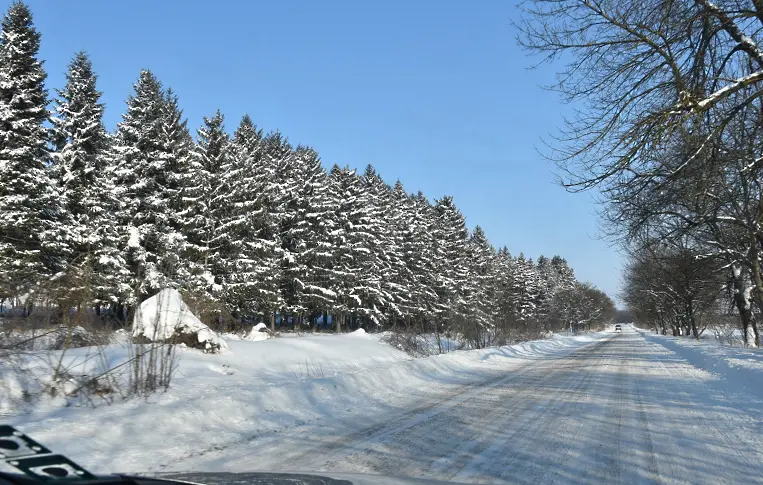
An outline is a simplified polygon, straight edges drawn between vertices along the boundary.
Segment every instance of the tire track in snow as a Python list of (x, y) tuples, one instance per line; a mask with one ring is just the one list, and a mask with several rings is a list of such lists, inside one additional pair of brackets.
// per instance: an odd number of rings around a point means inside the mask
[[(521, 459), (525, 456), (526, 448), (517, 444), (531, 442), (552, 427), (557, 431), (574, 433), (581, 424), (565, 415), (554, 413), (554, 409), (564, 405), (572, 396), (576, 396), (574, 404), (566, 409), (572, 414), (586, 403), (587, 390), (594, 376), (589, 366), (583, 366), (586, 370), (578, 375), (578, 372), (585, 355), (596, 351), (604, 343), (593, 346), (586, 353), (578, 353), (575, 358), (564, 362), (563, 366), (556, 365), (549, 369), (536, 369), (540, 371), (549, 372), (548, 378), (544, 380), (545, 385), (554, 389), (554, 393), (539, 403), (534, 400), (536, 396), (532, 393), (522, 397), (525, 405), (520, 407), (518, 413), (515, 405), (507, 406), (506, 420), (498, 426), (505, 432), (485, 450), (484, 454), (473, 456), (467, 465), (445, 476), (450, 480), (458, 481), (489, 482), (499, 477), (515, 476), (516, 483), (523, 483), (516, 477), (527, 477), (526, 483), (546, 483), (546, 479), (540, 479), (549, 470), (544, 464), (525, 462)], [(560, 444), (556, 443), (551, 448), (546, 450), (549, 456), (558, 452)], [(575, 378), (571, 380), (567, 374), (572, 374)], [(551, 424), (549, 420), (555, 420), (556, 424)], [(555, 382), (561, 380), (561, 387)], [(508, 450), (513, 451), (506, 457)], [(560, 367), (565, 370), (559, 373)]]
[[(736, 397), (719, 396), (712, 379), (658, 344), (651, 344), (636, 332), (624, 332), (561, 357), (541, 359), (515, 367), (511, 374), (441, 392), (428, 402), (378, 424), (379, 415), (372, 418), (373, 426), (345, 435), (329, 422), (317, 433), (309, 426), (293, 428), (281, 439), (269, 437), (245, 443), (234, 459), (219, 451), (220, 459), (212, 462), (224, 470), (279, 465), (279, 470), (363, 473), (373, 472), (392, 476), (403, 475), (477, 483), (636, 484), (763, 483), (763, 447), (753, 429), (760, 419), (733, 407)], [(758, 401), (743, 401), (753, 408)]]
[[(579, 366), (605, 342), (597, 342), (584, 350), (580, 350), (563, 359), (554, 359), (534, 363), (520, 373), (515, 373), (488, 386), (476, 389), (444, 406), (422, 419), (416, 418), (402, 425), (396, 422), (380, 433), (371, 433), (361, 442), (350, 442), (343, 451), (333, 452), (328, 460), (308, 463), (308, 468), (324, 471), (391, 473), (412, 476), (434, 476), (449, 479), (468, 464), (471, 460), (508, 430), (513, 435), (526, 435), (525, 429), (544, 425), (541, 417), (547, 408), (568, 397), (564, 390), (576, 392), (586, 387), (591, 376), (590, 372), (580, 375), (572, 374), (580, 378), (568, 379), (569, 369)], [(516, 415), (518, 408), (515, 396), (522, 395), (522, 402), (530, 414), (519, 428), (510, 417)], [(561, 386), (560, 392), (549, 393), (547, 398), (539, 401), (535, 393), (538, 389)], [(424, 450), (428, 456), (441, 456), (431, 464), (414, 454), (418, 450)], [(455, 436), (446, 434), (455, 427), (470, 434)], [(431, 437), (440, 435), (435, 447), (427, 449), (425, 445), (431, 442)], [(499, 406), (479, 406), (480, 400), (498, 402)], [(518, 386), (513, 395), (506, 396), (512, 382)], [(505, 427), (497, 426), (496, 418), (500, 418)], [(412, 453), (400, 456), (405, 449)]]

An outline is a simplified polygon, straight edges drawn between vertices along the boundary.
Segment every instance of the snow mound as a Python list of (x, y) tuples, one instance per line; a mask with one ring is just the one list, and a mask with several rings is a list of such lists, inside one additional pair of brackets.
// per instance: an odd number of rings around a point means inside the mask
[(217, 353), (228, 348), (228, 344), (192, 313), (176, 289), (167, 288), (144, 301), (137, 309), (133, 323), (132, 333), (133, 337), (150, 341), (164, 341), (173, 339), (190, 347), (200, 349), (208, 353)]
[(270, 336), (267, 326), (263, 323), (257, 323), (252, 329), (244, 338), (244, 340), (252, 341), (256, 341), (267, 340)]

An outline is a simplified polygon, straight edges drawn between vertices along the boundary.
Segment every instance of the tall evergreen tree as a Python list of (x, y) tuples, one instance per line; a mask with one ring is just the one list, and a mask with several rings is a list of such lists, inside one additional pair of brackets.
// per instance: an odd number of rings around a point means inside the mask
[(434, 227), (434, 238), (436, 250), (436, 263), (438, 303), (438, 313), (444, 323), (453, 327), (463, 321), (468, 300), (468, 293), (471, 291), (469, 277), (467, 239), (468, 233), (464, 218), (453, 202), (452, 197), (446, 196), (437, 200), (435, 205), (436, 223)]
[(389, 317), (392, 322), (393, 326), (397, 326), (398, 322), (404, 321), (407, 314), (412, 311), (415, 284), (413, 276), (406, 262), (406, 237), (409, 232), (408, 220), (411, 202), (402, 184), (398, 179), (390, 192), (388, 206), (386, 210), (388, 236), (390, 248), (389, 255), (389, 275), (384, 277), (382, 284), (384, 291), (388, 293)]
[(552, 313), (555, 299), (560, 292), (571, 290), (575, 284), (574, 274), (564, 259), (559, 256), (555, 256), (550, 259), (544, 256), (540, 256), (536, 263), (537, 272), (539, 277), (538, 314), (543, 320), (546, 325), (552, 325), (547, 317)]
[(30, 286), (41, 283), (44, 278), (61, 270), (64, 263), (59, 256), (70, 251), (59, 243), (62, 227), (56, 224), (57, 199), (46, 167), (49, 161), (47, 129), (42, 125), (47, 119), (47, 92), (44, 85), (46, 76), (38, 56), (41, 36), (34, 27), (30, 10), (24, 3), (18, 1), (13, 3), (3, 17), (0, 35), (0, 292), (7, 296), (28, 290)]
[(280, 240), (278, 230), (278, 215), (271, 206), (273, 195), (272, 173), (268, 173), (263, 163), (262, 133), (252, 122), (249, 116), (245, 114), (231, 140), (228, 162), (220, 176), (222, 188), (217, 206), (225, 209), (220, 218), (220, 239), (228, 248), (221, 260), (226, 276), (224, 294), (230, 308), (237, 314), (248, 315), (262, 314), (269, 316), (284, 306), (279, 286), (281, 279)]
[[(333, 311), (337, 303), (337, 295), (332, 289), (335, 276), (332, 270), (335, 259), (335, 247), (332, 233), (336, 228), (336, 202), (329, 192), (329, 180), (316, 151), (309, 147), (298, 147), (293, 153), (287, 154), (284, 162), (280, 166), (282, 175), (277, 179), (281, 196), (278, 206), (280, 213), (280, 231), (283, 253), (283, 272), (282, 289), (285, 301), (285, 311), (294, 315), (305, 315), (316, 318), (319, 313)], [(278, 156), (278, 145), (274, 145), (270, 157)]]
[(130, 275), (122, 288), (127, 290), (123, 298), (129, 304), (134, 304), (167, 286), (177, 286), (177, 235), (172, 229), (169, 205), (173, 193), (167, 190), (171, 174), (167, 170), (163, 135), (166, 124), (166, 96), (158, 79), (149, 70), (143, 70), (127, 102), (127, 110), (117, 128), (115, 139), (114, 172), (118, 185), (117, 193), (122, 202), (117, 218), (122, 226), (120, 244)]
[(382, 273), (373, 246), (380, 242), (374, 238), (376, 230), (372, 225), (376, 214), (372, 213), (372, 204), (368, 197), (369, 193), (364, 188), (354, 170), (347, 168), (342, 169), (335, 165), (330, 174), (332, 195), (336, 201), (336, 226), (331, 236), (335, 247), (333, 288), (337, 295), (337, 311), (342, 315), (369, 317), (377, 322), (380, 315), (379, 308), (387, 304), (381, 293), (381, 283)]
[(510, 340), (512, 339), (512, 331), (516, 325), (517, 321), (515, 309), (514, 284), (515, 262), (507, 247), (505, 246), (498, 250), (495, 261), (495, 272), (496, 324), (497, 328), (501, 331), (504, 337)]
[(173, 269), (168, 275), (173, 286), (188, 287), (190, 277), (189, 273), (190, 261), (186, 259), (187, 253), (186, 249), (185, 230), (188, 216), (186, 198), (188, 187), (193, 185), (191, 166), (191, 158), (194, 144), (176, 94), (169, 87), (164, 94), (164, 99), (160, 110), (161, 118), (159, 129), (159, 163), (163, 170), (163, 175), (161, 179), (160, 195), (166, 219), (166, 232), (162, 238), (165, 251), (164, 262), (165, 267)]
[(213, 117), (203, 117), (204, 124), (198, 131), (198, 140), (192, 156), (192, 183), (188, 188), (188, 200), (191, 204), (189, 222), (186, 227), (187, 247), (189, 251), (188, 261), (191, 268), (192, 279), (189, 283), (193, 290), (205, 293), (208, 297), (217, 297), (221, 295), (227, 275), (224, 261), (231, 252), (230, 242), (220, 230), (221, 220), (231, 208), (225, 205), (227, 194), (225, 192), (227, 188), (222, 185), (222, 173), (230, 167), (229, 138), (224, 127), (224, 118), (219, 109)]
[(402, 317), (399, 305), (408, 301), (409, 297), (403, 282), (405, 277), (405, 266), (402, 251), (402, 215), (401, 208), (396, 205), (392, 190), (377, 173), (373, 166), (368, 165), (362, 177), (363, 188), (367, 195), (368, 213), (367, 231), (369, 235), (369, 242), (368, 246), (374, 257), (373, 266), (371, 270), (378, 274), (379, 282), (379, 299), (374, 303), (383, 314), (384, 320), (397, 319)]
[(66, 286), (69, 293), (81, 303), (83, 298), (96, 304), (113, 303), (118, 299), (117, 286), (125, 265), (116, 243), (120, 231), (112, 217), (119, 204), (114, 195), (113, 179), (107, 171), (107, 158), (110, 140), (102, 122), (104, 107), (100, 100), (101, 93), (96, 89), (96, 78), (91, 62), (85, 53), (79, 52), (69, 65), (66, 87), (58, 92), (56, 115), (52, 120), (51, 137), (54, 147), (52, 171), (56, 179), (60, 203), (60, 220), (67, 229), (62, 238), (64, 246), (71, 251), (61, 255), (65, 260), (66, 277), (57, 279), (58, 286)]
[(429, 319), (434, 319), (438, 309), (438, 270), (439, 266), (435, 238), (436, 214), (433, 207), (423, 193), (419, 192), (409, 198), (403, 209), (406, 222), (403, 237), (403, 251), (406, 268), (411, 276), (411, 294), (408, 317), (409, 326), (417, 326), (423, 328), (425, 321)]
[(513, 303), (514, 311), (517, 320), (521, 325), (524, 330), (530, 330), (535, 323), (538, 316), (538, 305), (540, 289), (540, 278), (534, 263), (531, 259), (526, 259), (521, 252), (519, 256), (514, 260), (512, 278), (511, 299)]
[(482, 329), (494, 326), (494, 321), (497, 311), (496, 307), (497, 293), (497, 266), (495, 250), (489, 242), (483, 229), (477, 225), (469, 238), (469, 273), (471, 293), (467, 295), (468, 320)]

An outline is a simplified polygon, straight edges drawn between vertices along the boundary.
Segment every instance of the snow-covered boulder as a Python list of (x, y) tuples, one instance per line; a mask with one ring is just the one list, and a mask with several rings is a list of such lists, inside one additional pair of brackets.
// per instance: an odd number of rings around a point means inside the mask
[(183, 343), (190, 347), (199, 349), (209, 353), (217, 353), (228, 348), (228, 344), (193, 314), (186, 304), (177, 290), (168, 288), (145, 300), (137, 309), (133, 323), (132, 334), (134, 338), (143, 339), (147, 341), (164, 341), (171, 340), (178, 343)]

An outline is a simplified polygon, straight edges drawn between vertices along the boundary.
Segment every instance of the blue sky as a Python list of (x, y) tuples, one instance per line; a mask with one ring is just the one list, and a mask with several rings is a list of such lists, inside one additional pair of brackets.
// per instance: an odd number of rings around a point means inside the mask
[[(132, 85), (142, 68), (151, 68), (165, 85), (175, 89), (193, 131), (218, 108), (224, 113), (230, 131), (247, 111), (264, 130), (280, 129), (294, 144), (314, 145), (327, 167), (334, 163), (362, 168), (370, 162), (390, 183), (399, 178), (410, 192), (421, 190), (431, 198), (452, 194), (470, 226), (482, 225), (493, 244), (530, 257), (559, 254), (566, 258), (580, 279), (590, 281), (615, 297), (619, 287), (622, 256), (605, 241), (599, 239), (592, 194), (568, 194), (555, 183), (554, 168), (535, 151), (542, 137), (554, 132), (570, 107), (561, 104), (557, 95), (538, 87), (554, 79), (554, 65), (528, 70), (535, 62), (517, 46), (510, 20), (518, 15), (515, 4), (506, 1), (392, 0), (361, 2), (348, 0), (216, 1), (134, 1), (126, 2), (29, 0), (37, 28), (43, 33), (41, 55), (49, 75), (49, 89), (62, 87), (65, 68), (75, 51), (84, 50), (91, 55), (106, 105), (106, 124), (111, 130), (119, 119)], [(11, 2), (0, 0), (4, 11)]]

